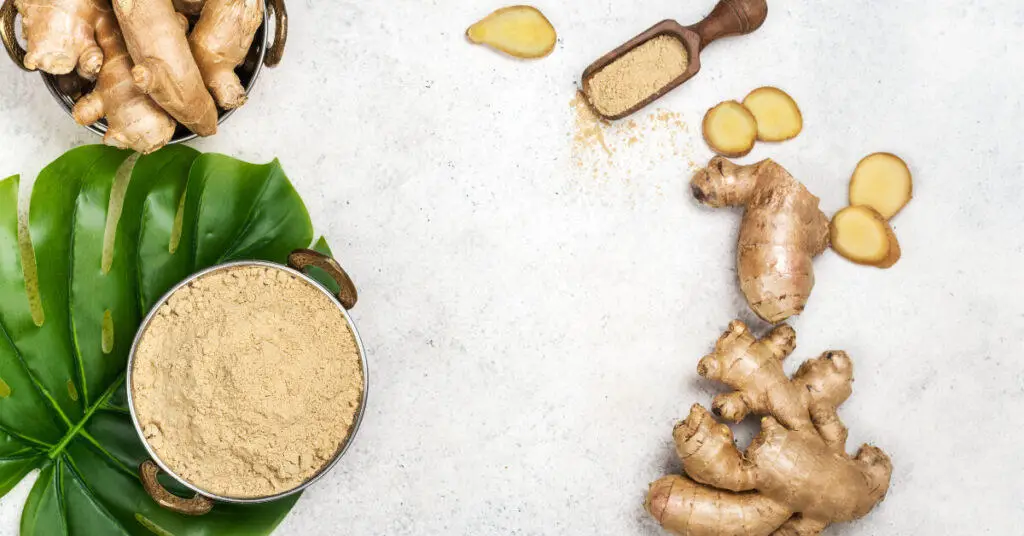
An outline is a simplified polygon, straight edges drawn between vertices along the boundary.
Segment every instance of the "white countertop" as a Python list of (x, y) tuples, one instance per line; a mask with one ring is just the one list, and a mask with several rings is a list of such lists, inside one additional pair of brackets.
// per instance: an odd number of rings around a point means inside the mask
[[(703, 73), (655, 106), (678, 114), (688, 129), (640, 116), (638, 144), (609, 134), (614, 156), (574, 145), (573, 93), (580, 73), (590, 61), (664, 17), (690, 23), (710, 10), (713, 1), (609, 0), (539, 3), (561, 35), (554, 54), (539, 61), (519, 62), (464, 42), (463, 29), (500, 4), (454, 0), (373, 2), (292, 0), (290, 45), (281, 68), (265, 72), (251, 101), (214, 137), (195, 146), (261, 162), (278, 156), (362, 293), (354, 315), (368, 348), (373, 381), (366, 417), (355, 444), (336, 470), (306, 494), (277, 532), (283, 536), (435, 534), (610, 535), (659, 534), (641, 507), (647, 483), (678, 467), (670, 444), (672, 426), (695, 401), (708, 405), (716, 387), (696, 376), (696, 363), (732, 318), (752, 319), (734, 281), (734, 246), (740, 213), (700, 209), (687, 193), (689, 174), (711, 156), (698, 131), (706, 108), (762, 85), (778, 85), (793, 94), (804, 112), (805, 130), (794, 142), (759, 145), (745, 162), (772, 156), (806, 184), (830, 214), (845, 205), (848, 176), (861, 156), (884, 149), (904, 156), (916, 174), (915, 199), (894, 221), (904, 258), (890, 271), (854, 266), (829, 251), (815, 262), (817, 285), (805, 314), (793, 322), (801, 342), (787, 368), (828, 349), (846, 349), (856, 362), (855, 391), (840, 413), (851, 429), (850, 448), (869, 441), (889, 452), (896, 468), (888, 498), (864, 520), (828, 529), (831, 535), (1008, 535), (1024, 527), (1024, 342), (1024, 5), (1016, 0), (948, 0), (772, 2), (768, 23), (754, 35), (713, 44), (702, 56)], [(97, 142), (56, 107), (38, 79), (0, 58), (0, 175), (31, 175), (74, 145)], [(0, 535), (14, 535), (31, 477), (0, 502)]]

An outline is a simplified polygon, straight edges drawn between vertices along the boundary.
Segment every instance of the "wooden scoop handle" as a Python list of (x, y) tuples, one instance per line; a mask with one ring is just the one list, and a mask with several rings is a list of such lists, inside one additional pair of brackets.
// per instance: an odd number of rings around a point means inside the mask
[(705, 19), (691, 27), (700, 36), (700, 50), (715, 40), (724, 37), (748, 34), (758, 29), (764, 22), (767, 16), (768, 8), (766, 0), (720, 0), (712, 12)]

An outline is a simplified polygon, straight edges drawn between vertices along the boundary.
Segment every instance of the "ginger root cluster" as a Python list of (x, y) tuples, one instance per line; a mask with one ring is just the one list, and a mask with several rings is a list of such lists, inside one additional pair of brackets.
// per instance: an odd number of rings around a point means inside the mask
[(818, 534), (832, 523), (848, 521), (865, 516), (886, 496), (893, 468), (886, 453), (871, 445), (863, 445), (854, 457), (846, 452), (847, 431), (836, 410), (852, 393), (853, 365), (846, 352), (830, 351), (804, 363), (791, 379), (786, 376), (781, 363), (795, 348), (796, 332), (786, 324), (778, 326), (762, 339), (755, 338), (743, 322), (733, 321), (710, 354), (699, 361), (699, 375), (725, 384), (735, 390), (714, 397), (713, 412), (727, 421), (738, 422), (750, 414), (762, 415), (760, 433), (743, 453), (736, 447), (731, 430), (702, 406), (695, 403), (688, 417), (674, 427), (673, 438), (686, 475), (669, 475), (651, 484), (644, 507), (665, 529), (686, 536), (806, 536)]
[(233, 69), (242, 63), (264, 18), (264, 0), (125, 0), (16, 0), (27, 45), (24, 66), (56, 75), (75, 74), (96, 84), (92, 92), (78, 100), (73, 113), (77, 122), (86, 125), (106, 117), (108, 129), (103, 143), (144, 153), (152, 152), (169, 143), (179, 123), (198, 135), (208, 136), (217, 132), (218, 108), (233, 109), (245, 103), (245, 91)]

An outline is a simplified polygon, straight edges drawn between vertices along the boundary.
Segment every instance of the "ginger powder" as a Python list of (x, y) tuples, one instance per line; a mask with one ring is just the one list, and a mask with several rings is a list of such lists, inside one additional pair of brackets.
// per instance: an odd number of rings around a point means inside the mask
[(686, 72), (689, 64), (688, 53), (683, 43), (678, 39), (669, 35), (660, 35), (649, 40), (634, 48), (590, 77), (585, 85), (584, 90), (590, 103), (604, 116), (615, 116), (627, 111), (653, 95)]
[(363, 364), (353, 331), (335, 302), (319, 288), (283, 269), (244, 265), (210, 272), (178, 290), (159, 308), (141, 336), (132, 366), (132, 394), (136, 415), (146, 439), (160, 460), (177, 475), (206, 493), (233, 498), (254, 498), (271, 496), (297, 488), (329, 464), (350, 436), (363, 399)]

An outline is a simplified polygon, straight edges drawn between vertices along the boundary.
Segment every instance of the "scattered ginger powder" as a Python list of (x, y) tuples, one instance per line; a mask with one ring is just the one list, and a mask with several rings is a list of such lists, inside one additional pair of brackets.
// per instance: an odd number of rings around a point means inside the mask
[(656, 93), (685, 72), (689, 64), (687, 51), (680, 39), (667, 35), (660, 35), (649, 40), (634, 48), (590, 77), (584, 89), (590, 102), (602, 115), (613, 116), (623, 113)]
[(266, 497), (294, 489), (323, 469), (347, 441), (363, 399), (363, 368), (355, 337), (341, 311), (326, 293), (281, 268), (238, 266), (209, 273), (177, 291), (156, 313), (140, 340), (131, 372), (133, 403), (146, 440), (163, 463), (176, 474), (204, 492), (231, 498)]

